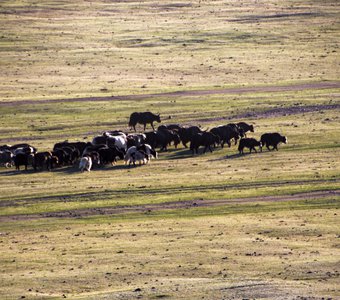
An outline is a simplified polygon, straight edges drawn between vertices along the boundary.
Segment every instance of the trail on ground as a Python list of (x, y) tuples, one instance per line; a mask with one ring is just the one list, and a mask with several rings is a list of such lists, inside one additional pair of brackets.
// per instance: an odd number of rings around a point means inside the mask
[(325, 81), (321, 82), (303, 83), (291, 85), (262, 86), (230, 88), (207, 90), (191, 90), (170, 92), (160, 93), (140, 94), (116, 96), (93, 97), (79, 98), (52, 99), (34, 100), (24, 100), (0, 102), (0, 106), (15, 106), (20, 105), (41, 104), (52, 103), (75, 102), (109, 101), (119, 101), (142, 100), (160, 97), (177, 97), (200, 96), (208, 95), (227, 94), (261, 93), (276, 92), (286, 92), (313, 89), (335, 89), (340, 88), (340, 81)]
[(272, 203), (282, 202), (299, 201), (303, 200), (320, 199), (332, 197), (336, 198), (340, 196), (340, 191), (334, 190), (330, 190), (328, 191), (318, 191), (286, 195), (272, 196), (261, 196), (245, 198), (225, 199), (215, 199), (211, 200), (207, 199), (196, 199), (184, 201), (169, 202), (154, 204), (137, 205), (125, 206), (105, 207), (69, 210), (57, 212), (34, 214), (24, 214), (18, 215), (0, 216), (0, 222), (24, 220), (29, 220), (49, 218), (80, 218), (101, 215), (109, 216), (110, 215), (123, 215), (133, 213), (149, 213), (157, 211), (166, 210), (186, 209), (204, 207), (209, 207), (255, 203), (274, 202)]

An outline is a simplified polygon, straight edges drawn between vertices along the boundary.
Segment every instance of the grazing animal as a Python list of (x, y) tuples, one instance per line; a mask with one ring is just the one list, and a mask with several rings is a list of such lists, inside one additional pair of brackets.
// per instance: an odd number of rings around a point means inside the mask
[(180, 138), (178, 134), (175, 132), (171, 130), (166, 129), (162, 129), (151, 133), (146, 133), (146, 143), (150, 145), (154, 148), (159, 147), (161, 151), (167, 151), (167, 147), (173, 142), (175, 146), (176, 149), (178, 147), (177, 146), (180, 142)]
[(28, 147), (24, 146), (26, 147), (19, 147), (11, 149), (11, 150), (14, 155), (16, 155), (20, 153), (27, 154), (35, 154), (37, 151), (37, 149), (31, 146)]
[[(150, 159), (148, 155), (144, 152), (141, 150), (137, 150), (137, 151), (131, 154), (132, 160), (134, 167), (136, 164), (136, 162), (139, 162), (140, 166), (142, 164), (146, 164), (148, 163)], [(130, 163), (131, 165), (131, 162)]]
[(127, 138), (123, 136), (115, 136), (113, 137), (109, 137), (107, 141), (107, 145), (110, 147), (114, 147), (113, 146), (117, 147), (117, 148), (125, 153), (127, 149)]
[(204, 154), (208, 148), (212, 153), (212, 147), (210, 146), (214, 146), (216, 143), (220, 143), (220, 137), (210, 132), (202, 132), (194, 135), (191, 140), (190, 146), (190, 150), (191, 150), (193, 154), (198, 154), (198, 149), (200, 146), (204, 146), (204, 148), (203, 152)]
[(136, 146), (132, 146), (130, 147), (129, 147), (124, 157), (124, 164), (130, 163), (130, 162), (132, 159), (132, 154), (137, 151), (137, 147)]
[(167, 129), (170, 130), (174, 131), (178, 133), (181, 128), (183, 128), (183, 127), (177, 124), (169, 124), (167, 125), (160, 125), (157, 130)]
[(12, 152), (8, 150), (2, 150), (4, 151), (0, 151), (0, 165), (2, 165), (8, 168), (12, 166), (14, 161), (14, 156)]
[(4, 144), (6, 145), (1, 145), (0, 147), (0, 151), (5, 151), (6, 150), (10, 151), (12, 146), (10, 145), (8, 145)]
[(79, 158), (80, 157), (80, 153), (78, 149), (76, 147), (72, 146), (65, 146), (61, 148), (61, 151), (62, 149), (65, 155), (65, 160), (63, 161), (67, 164), (73, 165)]
[(239, 143), (239, 145), (238, 149), (240, 154), (244, 154), (243, 150), (245, 149), (243, 148), (249, 148), (250, 152), (251, 153), (253, 149), (256, 153), (257, 151), (255, 147), (259, 147), (259, 148), (262, 153), (262, 143), (253, 138), (242, 138)]
[(245, 137), (246, 137), (246, 132), (251, 131), (249, 132), (254, 132), (254, 128), (253, 125), (250, 125), (244, 122), (240, 122), (236, 124), (243, 132)]
[(151, 131), (153, 132), (146, 132), (145, 134), (146, 138), (145, 142), (151, 146), (153, 148), (155, 148), (157, 145), (157, 136), (156, 131)]
[(119, 159), (124, 159), (124, 152), (120, 151), (117, 147), (110, 148), (112, 147), (105, 147), (107, 148), (102, 148), (98, 149), (98, 151), (100, 158), (100, 163), (104, 165), (110, 163), (113, 165), (117, 162), (117, 157), (121, 158)]
[(62, 149), (55, 148), (57, 149), (53, 151), (52, 150), (52, 155), (56, 157), (57, 157), (58, 161), (58, 165), (60, 166), (67, 165), (68, 161), (67, 157), (67, 153)]
[(53, 155), (57, 156), (58, 158), (58, 164), (61, 165), (72, 164), (79, 158), (81, 153), (83, 153), (83, 152), (86, 147), (88, 143), (82, 142), (73, 142), (63, 141), (65, 142), (60, 142), (55, 144), (53, 148)]
[(98, 152), (97, 151), (93, 151), (88, 153), (82, 157), (86, 157), (86, 156), (91, 158), (92, 162), (92, 169), (94, 165), (95, 165), (99, 166), (101, 162), (100, 160), (100, 156)]
[(144, 134), (134, 133), (136, 134), (128, 134), (127, 137), (127, 149), (131, 147), (132, 146), (137, 146), (137, 147), (145, 143), (146, 139), (146, 135)]
[(148, 163), (149, 159), (150, 159), (148, 154), (147, 154), (142, 150), (138, 150), (136, 146), (131, 146), (127, 151), (124, 158), (124, 163), (127, 164), (131, 165), (132, 162), (135, 166), (136, 165), (136, 161), (138, 161), (140, 165), (141, 164), (143, 163), (144, 164)]
[(158, 153), (148, 144), (143, 144), (136, 148), (138, 149), (136, 150), (140, 150), (146, 153), (149, 157), (150, 158), (158, 158)]
[(92, 143), (94, 145), (101, 145), (105, 144), (110, 147), (116, 146), (118, 148), (125, 153), (127, 149), (127, 139), (125, 135), (119, 135), (115, 136), (107, 135), (103, 135), (101, 136), (97, 136), (93, 138)]
[(52, 153), (52, 155), (49, 159), (48, 163), (50, 170), (59, 165), (59, 161), (57, 156), (54, 156)]
[(25, 143), (20, 143), (22, 144), (18, 144), (11, 146), (9, 150), (13, 152), (12, 153), (16, 154), (15, 155), (19, 153), (34, 154), (37, 152), (37, 149), (29, 144)]
[(107, 144), (107, 142), (108, 136), (104, 135), (99, 135), (101, 136), (97, 136), (93, 138), (92, 143), (94, 145), (100, 145)]
[(232, 124), (227, 124), (229, 125), (223, 125), (212, 128), (210, 131), (211, 132), (219, 137), (221, 146), (223, 148), (225, 143), (227, 143), (229, 148), (230, 146), (231, 148), (231, 140), (234, 139), (235, 141), (235, 146), (237, 142), (237, 140), (241, 137), (243, 137), (243, 134), (236, 125)]
[(187, 148), (187, 146), (186, 144), (191, 141), (192, 137), (198, 133), (200, 133), (202, 132), (200, 128), (197, 126), (192, 126), (190, 127), (181, 127), (178, 131), (179, 136), (181, 140), (181, 141), (185, 148)]
[(177, 131), (165, 128), (163, 129), (159, 129), (157, 132), (157, 136), (158, 144), (161, 145), (161, 150), (165, 150), (166, 152), (168, 144), (170, 146), (173, 141), (175, 147), (176, 149), (178, 145), (181, 141)]
[(146, 128), (146, 124), (150, 124), (153, 130), (155, 130), (153, 124), (155, 121), (159, 123), (161, 122), (160, 116), (159, 114), (157, 115), (150, 112), (135, 112), (130, 115), (129, 124), (129, 126), (134, 129), (135, 133), (136, 131), (136, 126), (137, 124), (141, 124), (144, 125), (144, 132)]
[(47, 170), (53, 169), (54, 166), (58, 164), (58, 157), (53, 155), (52, 152), (39, 152), (34, 155), (33, 163), (33, 167), (36, 172), (37, 168), (41, 169), (42, 171), (45, 165)]
[(82, 153), (82, 156), (86, 156), (88, 154), (92, 152), (98, 152), (98, 154), (101, 149), (108, 149), (109, 147), (105, 144), (94, 144), (88, 143), (87, 147), (86, 147)]
[[(238, 141), (238, 139), (244, 137), (244, 133), (242, 129), (243, 128), (238, 127), (237, 125), (233, 123), (230, 123), (226, 125), (231, 129), (231, 139), (234, 139), (236, 145)], [(230, 145), (230, 141), (229, 140), (228, 147)]]
[(176, 148), (180, 140), (178, 134), (166, 129), (165, 129), (157, 131), (145, 133), (146, 137), (146, 138), (145, 142), (151, 146), (153, 148), (161, 147), (160, 148), (161, 152), (162, 150), (167, 151), (167, 147), (173, 142), (174, 142)]
[(92, 167), (92, 158), (89, 156), (85, 156), (80, 159), (79, 168), (81, 172), (84, 172), (85, 170), (89, 172), (90, 172), (90, 171)]
[[(282, 142), (282, 143), (286, 144), (287, 142), (287, 138), (278, 133), (266, 133), (261, 136), (261, 142), (263, 146), (266, 146), (269, 151), (272, 150), (276, 149), (278, 152), (278, 144)], [(274, 148), (270, 149), (270, 147), (271, 146)]]
[(107, 131), (103, 132), (103, 134), (101, 135), (106, 136), (122, 136), (126, 138), (127, 136), (123, 131), (119, 130), (113, 130), (111, 131)]
[(14, 157), (14, 162), (16, 169), (16, 170), (20, 171), (20, 166), (23, 165), (25, 166), (25, 170), (27, 170), (27, 166), (29, 165), (31, 160), (32, 160), (33, 156), (33, 154), (19, 153)]

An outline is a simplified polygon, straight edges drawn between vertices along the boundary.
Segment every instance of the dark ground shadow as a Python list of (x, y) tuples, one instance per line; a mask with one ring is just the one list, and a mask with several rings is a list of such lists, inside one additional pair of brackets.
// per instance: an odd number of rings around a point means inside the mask
[(167, 149), (169, 150), (165, 152), (169, 154), (168, 159), (170, 160), (179, 159), (183, 159), (192, 157), (192, 153), (189, 148), (183, 148), (179, 149)]
[[(50, 170), (42, 169), (44, 170), (38, 170), (36, 171), (31, 167), (29, 165), (28, 170), (21, 169), (19, 171), (13, 168), (11, 169), (7, 169), (0, 173), (0, 176), (17, 176), (21, 174), (34, 174), (50, 172), (55, 173), (61, 173), (70, 175), (76, 173), (82, 173), (79, 169), (78, 164), (75, 164), (71, 166), (65, 166), (54, 168)], [(126, 170), (130, 170), (136, 168), (142, 167), (147, 165), (151, 163), (150, 162), (147, 164), (142, 164), (136, 163), (136, 165), (131, 164), (131, 165), (120, 164), (112, 165), (108, 164), (103, 166), (99, 166), (95, 165), (91, 170), (91, 172), (102, 171)], [(84, 171), (84, 173), (88, 172), (89, 171)]]
[(20, 169), (22, 170), (17, 170), (14, 168), (13, 168), (6, 169), (6, 172), (1, 172), (1, 176), (16, 176), (22, 174), (32, 174), (37, 172), (39, 171), (34, 171), (34, 170), (29, 168), (28, 170)]
[[(169, 155), (166, 159), (170, 160), (185, 159), (189, 158), (202, 156), (206, 156), (210, 162), (226, 160), (230, 160), (237, 159), (251, 155), (260, 155), (269, 152), (273, 152), (273, 150), (269, 150), (265, 149), (261, 153), (260, 151), (251, 153), (247, 151), (242, 154), (238, 153), (228, 154), (230, 148), (219, 148), (214, 148), (212, 153), (217, 152), (221, 152), (222, 155), (217, 158), (213, 158), (209, 159), (210, 151), (208, 150), (203, 154), (203, 147), (199, 147), (199, 153), (193, 155), (191, 150), (188, 148), (174, 149), (176, 148), (169, 149), (165, 151), (158, 152), (158, 154), (166, 153)], [(19, 171), (14, 168), (9, 168), (4, 171), (0, 173), (0, 176), (16, 176), (22, 174), (32, 174), (50, 172), (69, 174), (70, 175), (76, 173), (81, 173), (79, 169), (78, 164), (75, 164), (71, 166), (65, 166), (54, 168), (51, 170), (40, 170), (34, 171), (30, 165), (27, 170), (22, 169)], [(126, 164), (121, 160), (118, 161), (118, 164), (114, 165), (109, 164), (102, 166), (94, 165), (90, 172), (103, 171), (126, 170), (130, 170), (148, 165), (154, 160), (154, 158), (146, 164), (142, 164), (136, 163), (136, 165), (131, 164), (131, 165)], [(84, 171), (85, 173), (88, 171)]]

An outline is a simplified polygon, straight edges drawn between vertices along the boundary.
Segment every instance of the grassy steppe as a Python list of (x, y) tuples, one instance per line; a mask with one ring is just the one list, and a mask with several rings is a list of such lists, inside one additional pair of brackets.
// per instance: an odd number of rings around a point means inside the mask
[(41, 2), (16, 0), (0, 2), (0, 44), (2, 56), (0, 84), (0, 97), (2, 101), (15, 100), (132, 94), (189, 89), (202, 89), (249, 84), (267, 84), (298, 81), (339, 80), (339, 14), (337, 1), (319, 1), (297, 0), (292, 1), (272, 0), (260, 3), (252, 0), (232, 1), (181, 1), (177, 2), (137, 1), (45, 1)]
[[(17, 171), (0, 167), (0, 283), (0, 299), (62, 299), (161, 299), (302, 299), (338, 298), (339, 264), (339, 153), (339, 10), (337, 1), (177, 1), (46, 1), (16, 0), (0, 2), (0, 144), (29, 142), (42, 151), (51, 149), (54, 143), (67, 139), (87, 141), (104, 130), (119, 129), (128, 131), (127, 124), (130, 112), (148, 110), (160, 113), (164, 124), (175, 123), (199, 125), (204, 129), (241, 120), (255, 125), (255, 132), (248, 135), (259, 139), (262, 133), (278, 131), (288, 137), (288, 145), (279, 145), (280, 151), (239, 156), (236, 145), (195, 157), (181, 146), (163, 153), (148, 165), (129, 168), (120, 163), (80, 174), (75, 167), (58, 168), (50, 172)], [(110, 208), (125, 209), (130, 207), (131, 211), (106, 215), (94, 214), (85, 218), (78, 211)], [(166, 208), (166, 203), (184, 203), (205, 202), (207, 207)], [(69, 212), (71, 217), (47, 218), (47, 214)], [(152, 204), (159, 205), (153, 210), (137, 210)], [(283, 196), (283, 201), (275, 201), (277, 195)], [(223, 203), (213, 205), (214, 201), (222, 199)], [(274, 89), (270, 93), (261, 87)], [(166, 94), (178, 91), (187, 93)]]

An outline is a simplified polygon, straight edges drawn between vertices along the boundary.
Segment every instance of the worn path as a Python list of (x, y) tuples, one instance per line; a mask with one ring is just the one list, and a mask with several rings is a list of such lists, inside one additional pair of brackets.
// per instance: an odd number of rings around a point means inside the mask
[(211, 200), (205, 199), (197, 199), (185, 201), (168, 202), (156, 204), (135, 205), (129, 206), (122, 206), (94, 208), (70, 210), (50, 213), (13, 215), (7, 216), (0, 216), (0, 222), (22, 220), (27, 220), (49, 218), (79, 218), (100, 215), (122, 215), (130, 213), (148, 213), (156, 211), (167, 210), (184, 209), (202, 207), (210, 207), (243, 204), (267, 202), (283, 202), (330, 198), (339, 199), (340, 194), (340, 190), (330, 190), (328, 191), (318, 191), (276, 196), (264, 196), (244, 198), (226, 199), (217, 199)]
[(284, 92), (314, 89), (336, 89), (340, 88), (340, 81), (325, 81), (321, 82), (304, 83), (289, 85), (263, 86), (230, 88), (207, 90), (197, 90), (179, 91), (164, 93), (143, 94), (127, 95), (118, 96), (100, 97), (73, 98), (63, 99), (28, 100), (20, 100), (0, 102), (0, 106), (11, 106), (24, 105), (37, 104), (52, 103), (75, 102), (109, 101), (119, 101), (142, 100), (158, 97), (174, 97), (197, 96), (220, 94), (234, 94), (255, 93)]

